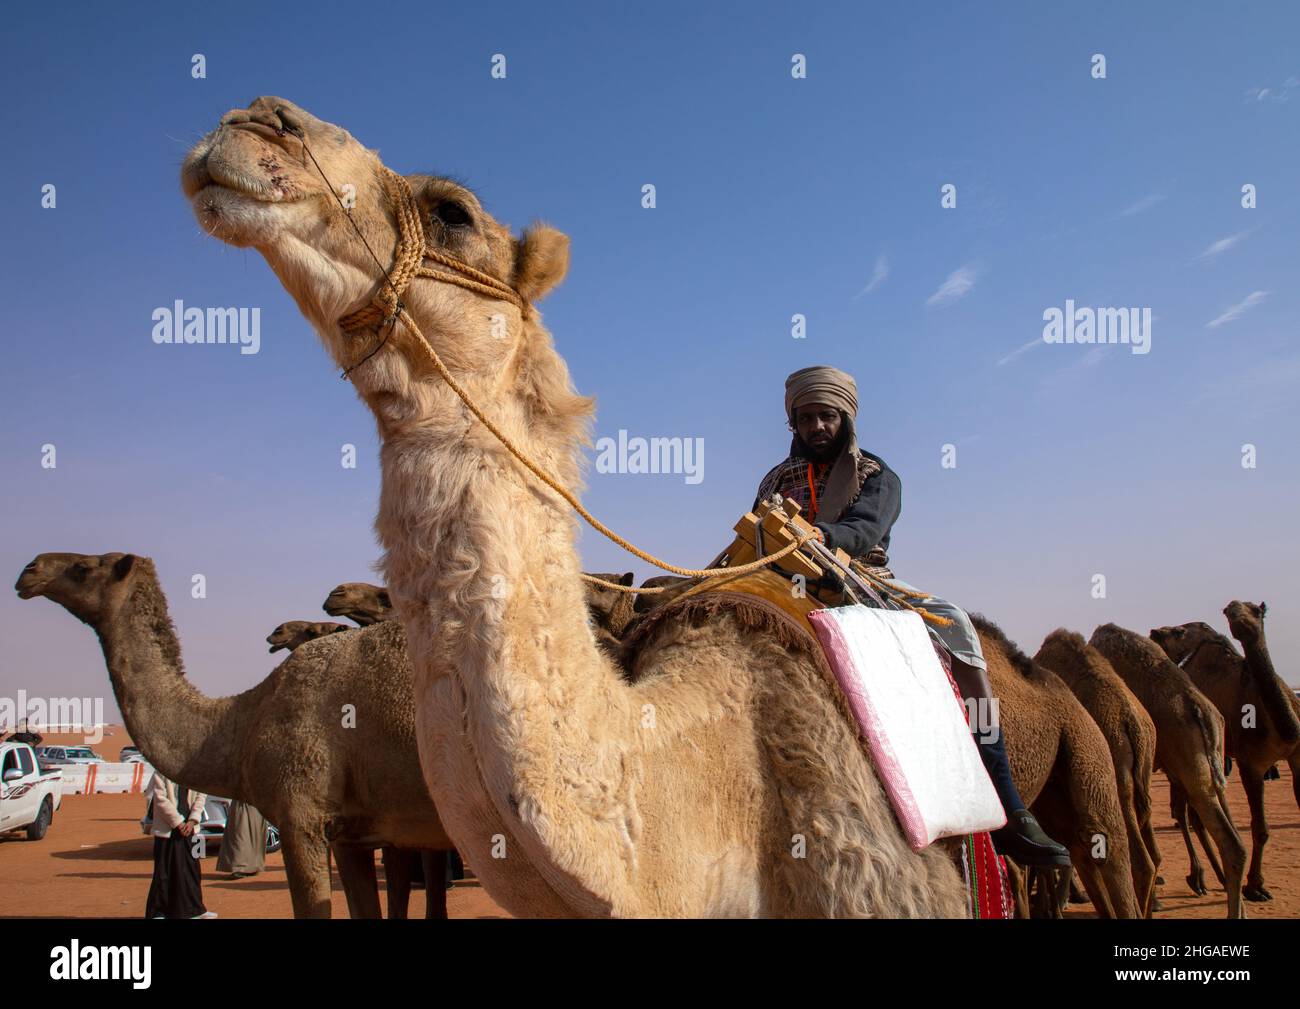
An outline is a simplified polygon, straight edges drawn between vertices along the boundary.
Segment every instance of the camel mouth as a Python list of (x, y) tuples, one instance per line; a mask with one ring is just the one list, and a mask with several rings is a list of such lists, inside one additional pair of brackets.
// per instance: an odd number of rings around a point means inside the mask
[(215, 192), (221, 191), (264, 204), (281, 204), (298, 202), (313, 194), (314, 181), (306, 166), (300, 164), (300, 153), (289, 146), (290, 140), (301, 147), (301, 142), (287, 134), (281, 135), (269, 127), (255, 123), (242, 123), (223, 126), (200, 142), (186, 158), (181, 171), (181, 185), (185, 196), (194, 202), (196, 210), (211, 209)]
[(37, 578), (25, 574), (20, 577), (15, 585), (15, 589), (19, 598), (24, 600), (33, 598), (42, 594), (43, 584), (38, 583)]

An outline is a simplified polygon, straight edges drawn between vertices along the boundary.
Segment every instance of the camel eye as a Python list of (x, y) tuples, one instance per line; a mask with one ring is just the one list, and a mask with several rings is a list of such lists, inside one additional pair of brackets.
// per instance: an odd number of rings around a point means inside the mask
[(446, 226), (454, 228), (462, 228), (470, 226), (471, 218), (464, 206), (453, 200), (445, 200), (434, 207), (433, 212), (434, 217)]

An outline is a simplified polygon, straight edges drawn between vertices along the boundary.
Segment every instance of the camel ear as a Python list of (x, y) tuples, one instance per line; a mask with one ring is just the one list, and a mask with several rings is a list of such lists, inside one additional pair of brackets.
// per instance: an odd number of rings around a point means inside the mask
[(544, 224), (538, 224), (526, 230), (516, 242), (516, 257), (512, 285), (524, 299), (531, 302), (541, 299), (562, 281), (567, 272), (569, 261), (569, 237), (556, 229)]
[(634, 572), (627, 572), (620, 577), (620, 584), (625, 587), (631, 587), (634, 582)]
[(1265, 617), (1267, 612), (1267, 604), (1261, 600), (1260, 607), (1260, 616), (1262, 620)]
[(125, 579), (133, 569), (136, 559), (135, 555), (130, 554), (126, 554), (115, 563), (113, 569), (113, 579), (119, 581)]

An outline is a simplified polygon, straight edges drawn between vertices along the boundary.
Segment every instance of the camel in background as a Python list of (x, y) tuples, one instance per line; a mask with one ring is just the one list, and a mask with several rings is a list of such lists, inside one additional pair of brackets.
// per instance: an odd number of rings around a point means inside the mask
[(1107, 661), (1078, 634), (1060, 628), (1047, 636), (1033, 661), (1056, 673), (1077, 697), (1102, 732), (1109, 747), (1115, 771), (1118, 796), (1124, 821), (1135, 890), (1143, 918), (1152, 916), (1156, 902), (1155, 892), (1160, 855), (1152, 825), (1150, 792), (1156, 745), (1156, 729), (1151, 717)]
[[(1155, 766), (1168, 774), (1172, 790), (1180, 789), (1209, 832), (1220, 855), (1230, 918), (1245, 917), (1241, 892), (1245, 863), (1245, 848), (1231, 818), (1226, 801), (1223, 768), (1223, 719), (1212, 703), (1151, 639), (1111, 623), (1096, 628), (1089, 643), (1105, 658), (1150, 714), (1157, 731)], [(1184, 835), (1193, 861), (1196, 857), (1184, 829)], [(1188, 882), (1195, 889), (1195, 879), (1189, 875)]]
[[(452, 847), (422, 780), (416, 755), (414, 714), (404, 639), (399, 626), (391, 623), (323, 637), (298, 648), (257, 685), (232, 697), (208, 698), (185, 677), (180, 646), (152, 560), (129, 554), (44, 553), (25, 567), (15, 586), (21, 598), (46, 596), (98, 631), (114, 693), (129, 733), (149, 763), (167, 776), (201, 792), (235, 798), (253, 805), (279, 828), (295, 917), (330, 917), (327, 848), (333, 842), (341, 871), (365, 871), (356, 849), (386, 843), (412, 849)], [(356, 917), (379, 917), (377, 887), (372, 887), (374, 906), (350, 909)], [(434, 901), (446, 899), (437, 875), (427, 894)]]
[[(1300, 769), (1300, 725), (1297, 721), (1300, 702), (1275, 673), (1264, 637), (1264, 606), (1235, 601), (1224, 609), (1230, 629), (1246, 651), (1243, 659), (1228, 639), (1204, 622), (1195, 622), (1153, 629), (1149, 635), (1211, 701), (1223, 716), (1225, 727), (1224, 753), (1236, 761), (1251, 813), (1252, 855), (1242, 895), (1249, 901), (1266, 901), (1272, 898), (1264, 882), (1263, 853), (1269, 836), (1264, 801), (1264, 775), (1279, 759), (1291, 762), (1293, 783), (1300, 806), (1300, 781), (1293, 773)], [(1174, 818), (1180, 825), (1192, 864), (1189, 880), (1199, 892), (1205, 892), (1204, 875), (1187, 831), (1186, 799), (1181, 793), (1171, 794)], [(1223, 871), (1209, 845), (1205, 846), (1208, 859), (1222, 883)]]

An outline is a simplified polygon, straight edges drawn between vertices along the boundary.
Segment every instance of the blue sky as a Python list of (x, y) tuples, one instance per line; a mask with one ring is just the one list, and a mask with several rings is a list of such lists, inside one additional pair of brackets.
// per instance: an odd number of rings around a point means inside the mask
[[(584, 501), (603, 519), (652, 552), (689, 565), (709, 561), (788, 442), (780, 403), (784, 375), (810, 363), (834, 363), (859, 377), (862, 441), (902, 475), (905, 501), (891, 551), (900, 576), (994, 618), (1030, 653), (1050, 629), (1205, 620), (1226, 631), (1221, 609), (1233, 597), (1268, 601), (1273, 658), (1285, 679), (1300, 685), (1297, 405), (1297, 283), (1300, 15), (1292, 5), (1079, 4), (1069, 5), (660, 4), (632, 9), (587, 5), (406, 3), (380, 15), (356, 4), (171, 10), (147, 20), (100, 4), (11, 11), (5, 46), (5, 239), (0, 247), (10, 339), (0, 379), (1, 569), (15, 575), (37, 551), (135, 551), (157, 559), (193, 680), (213, 695), (247, 688), (275, 665), (262, 639), (281, 620), (318, 618), (325, 593), (341, 580), (372, 580), (378, 475), (373, 423), (257, 252), (224, 247), (201, 233), (177, 186), (184, 151), (228, 109), (276, 93), (348, 129), (398, 170), (449, 173), (472, 185), (495, 216), (519, 227), (542, 217), (573, 238), (569, 278), (541, 307), (581, 391), (598, 397), (597, 434), (704, 438), (706, 477), (592, 473)], [(94, 636), (52, 603), (0, 596), (0, 693), (103, 694), (107, 682)], [(174, 303), (261, 308), (261, 351), (153, 344), (151, 312)], [(1151, 308), (1151, 351), (1041, 343), (1044, 310), (1076, 305)], [(586, 568), (656, 573), (585, 532), (581, 547)], [(189, 598), (191, 574), (207, 576), (207, 599)], [(357, 469), (339, 466), (341, 444), (358, 446)], [(190, 78), (191, 54), (207, 56), (207, 79)], [(507, 79), (489, 76), (492, 54), (506, 54)], [(45, 443), (58, 447), (58, 469), (40, 468)], [(807, 56), (807, 79), (790, 77), (792, 54)], [(44, 184), (57, 185), (57, 209), (40, 208)], [(940, 208), (942, 185), (957, 186), (957, 207)], [(793, 314), (807, 316), (807, 338), (790, 337)], [(1240, 206), (1245, 183), (1257, 186), (1257, 209)], [(657, 187), (657, 208), (641, 208), (643, 184)], [(1257, 468), (1240, 466), (1245, 443), (1257, 446)], [(1106, 56), (1106, 79), (1091, 77), (1093, 53)], [(957, 468), (941, 467), (943, 445), (957, 446)], [(1092, 598), (1096, 573), (1107, 576), (1107, 598)]]

